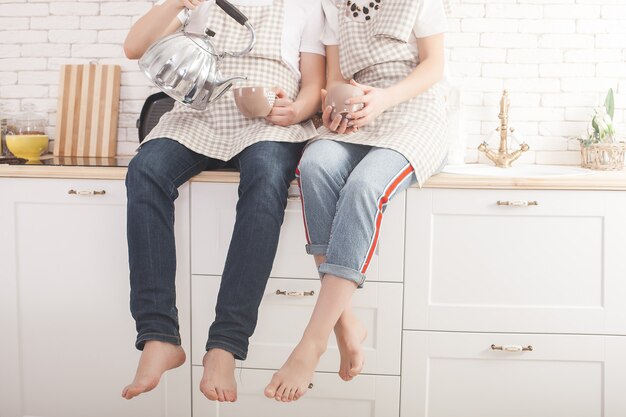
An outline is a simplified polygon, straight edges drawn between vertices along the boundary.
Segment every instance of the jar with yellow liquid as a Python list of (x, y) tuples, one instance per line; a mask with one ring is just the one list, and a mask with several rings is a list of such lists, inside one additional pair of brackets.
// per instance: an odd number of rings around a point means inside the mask
[(26, 159), (30, 162), (35, 163), (40, 160), (41, 155), (47, 152), (48, 148), (49, 139), (45, 131), (47, 121), (45, 117), (29, 111), (15, 118), (8, 121), (6, 131), (6, 143), (7, 147), (12, 154), (17, 157)]

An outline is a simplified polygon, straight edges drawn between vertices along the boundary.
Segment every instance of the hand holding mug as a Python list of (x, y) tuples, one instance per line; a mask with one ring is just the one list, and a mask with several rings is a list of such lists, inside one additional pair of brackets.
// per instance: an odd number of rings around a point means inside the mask
[(321, 95), (323, 106), (322, 121), (324, 126), (329, 130), (338, 134), (351, 133), (352, 131), (356, 131), (356, 129), (350, 128), (348, 130), (347, 125), (348, 119), (343, 117), (341, 114), (336, 114), (334, 119), (330, 119), (333, 112), (333, 107), (329, 105), (325, 107), (327, 92), (327, 90), (323, 89), (321, 91)]
[(363, 106), (360, 110), (349, 113), (350, 120), (347, 125), (348, 127), (352, 127), (357, 129), (366, 125), (371, 122), (391, 106), (386, 89), (368, 86), (360, 84), (353, 80), (351, 80), (351, 85), (358, 87), (364, 92), (364, 96), (352, 97), (345, 102), (349, 105), (359, 105)]
[(324, 107), (322, 118), (325, 127), (334, 132), (341, 134), (346, 133), (350, 133), (358, 129), (350, 126), (350, 113), (360, 110), (363, 105), (358, 103), (350, 105), (349, 100), (363, 95), (363, 91), (357, 86), (342, 83), (342, 84), (333, 85), (328, 91), (322, 89), (322, 100)]
[(271, 123), (280, 126), (289, 126), (300, 122), (300, 112), (297, 104), (293, 100), (289, 99), (286, 92), (279, 88), (275, 89), (276, 98), (269, 114), (267, 115), (266, 120)]

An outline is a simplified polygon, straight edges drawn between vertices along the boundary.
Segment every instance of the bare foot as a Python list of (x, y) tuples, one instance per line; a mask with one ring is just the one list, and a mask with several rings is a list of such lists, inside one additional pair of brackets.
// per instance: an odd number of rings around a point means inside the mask
[(129, 400), (142, 393), (150, 391), (157, 386), (164, 372), (168, 370), (176, 368), (182, 365), (186, 359), (185, 353), (181, 346), (174, 345), (166, 342), (152, 340), (145, 343), (133, 382), (125, 387), (122, 392), (122, 397)]
[(273, 398), (278, 401), (287, 402), (298, 400), (308, 390), (314, 374), (315, 369), (321, 356), (325, 352), (326, 344), (305, 342), (303, 339), (295, 348), (285, 363), (273, 376), (271, 381), (266, 387), (264, 393), (266, 397)]
[(235, 360), (233, 354), (227, 351), (217, 348), (213, 348), (206, 352), (203, 359), (204, 372), (200, 385), (200, 390), (209, 400), (223, 402), (233, 402), (237, 400), (237, 387), (234, 375), (235, 367)]
[(340, 364), (339, 375), (343, 381), (350, 381), (361, 372), (364, 364), (364, 356), (362, 348), (362, 344), (367, 335), (367, 330), (361, 321), (353, 314), (343, 314), (335, 325), (334, 330), (341, 358)]

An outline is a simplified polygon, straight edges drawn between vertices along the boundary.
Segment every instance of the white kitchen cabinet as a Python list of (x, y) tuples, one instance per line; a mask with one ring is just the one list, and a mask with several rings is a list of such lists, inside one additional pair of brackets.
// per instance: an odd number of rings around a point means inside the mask
[[(192, 274), (197, 275), (221, 275), (222, 273), (235, 221), (238, 184), (192, 183), (191, 215), (192, 219)], [(279, 244), (271, 276), (277, 278), (308, 278), (315, 279), (319, 278), (312, 256), (307, 255), (305, 251), (306, 242), (303, 222), (302, 207), (297, 186), (292, 186), (280, 237)], [(401, 282), (403, 278), (405, 193), (401, 193), (394, 199), (385, 212), (377, 251), (370, 264), (367, 275), (367, 281)]]
[[(403, 358), (401, 404), (401, 417), (552, 417), (556, 416), (579, 417), (623, 417), (626, 412), (626, 397), (622, 394), (626, 381), (626, 338), (615, 336), (461, 333), (405, 331), (403, 339)], [(530, 347), (533, 351), (515, 351), (515, 349)], [(494, 350), (491, 345), (503, 346), (505, 350)]]
[[(249, 356), (242, 364), (245, 368), (272, 369), (280, 368), (300, 339), (308, 322), (320, 288), (320, 280), (286, 279), (271, 278), (268, 282), (259, 311), (259, 321), (254, 334), (250, 341)], [(402, 327), (402, 283), (390, 283), (370, 282), (356, 292), (352, 300), (354, 311), (368, 329), (368, 336), (364, 344), (365, 363), (363, 373), (399, 375)], [(215, 305), (221, 277), (211, 276), (192, 276), (192, 360), (194, 365), (201, 365), (209, 326), (215, 318)], [(328, 349), (322, 357), (316, 370), (336, 373), (339, 368), (340, 356), (336, 344), (334, 334), (330, 336)], [(287, 294), (277, 294), (277, 290)]]
[[(337, 374), (339, 366), (339, 353), (332, 335), (328, 349), (321, 359), (315, 379), (315, 388), (295, 404), (280, 404), (263, 396), (263, 390), (275, 370), (283, 364), (299, 340), (312, 312), (320, 286), (320, 281), (311, 256), (306, 255), (301, 200), (296, 186), (291, 188), (277, 254), (259, 312), (259, 321), (254, 335), (250, 341), (249, 355), (246, 361), (241, 363), (243, 370), (237, 372), (239, 399), (236, 404), (215, 404), (206, 400), (198, 389), (202, 373), (202, 366), (194, 366), (193, 417), (216, 416), (320, 416), (399, 416), (399, 381), (402, 326), (402, 300), (404, 213), (405, 203), (404, 194), (399, 195), (386, 212), (378, 251), (371, 264), (365, 287), (357, 291), (353, 299), (353, 307), (368, 329), (368, 337), (365, 343), (365, 373), (349, 383), (343, 382)], [(192, 183), (191, 221), (192, 281), (191, 285), (192, 345), (192, 365), (201, 365), (209, 326), (215, 318), (215, 305), (222, 271), (235, 219), (237, 184), (206, 184)]]
[[(300, 401), (287, 405), (263, 398), (263, 388), (297, 343), (312, 311), (320, 283), (311, 257), (305, 254), (301, 204), (296, 187), (292, 187), (275, 263), (261, 306), (257, 330), (251, 341), (248, 361), (238, 363), (239, 402), (219, 405), (204, 399), (198, 388), (202, 372), (201, 361), (235, 217), (238, 184), (193, 182), (181, 188), (176, 221), (178, 264), (177, 294), (182, 339), (189, 359), (183, 367), (167, 373), (156, 390), (131, 401), (120, 399), (121, 388), (132, 379), (139, 355), (133, 346), (135, 331), (128, 307), (128, 266), (126, 242), (126, 205), (124, 181), (1, 178), (0, 183), (0, 315), (0, 417), (134, 417), (285, 416), (432, 417), (626, 417), (626, 314), (626, 193), (605, 191), (413, 189), (396, 197), (386, 212), (379, 246), (370, 268), (365, 288), (356, 292), (353, 306), (368, 328), (364, 374), (345, 384), (338, 376), (339, 356), (332, 336), (314, 379), (314, 388)], [(107, 192), (102, 195), (68, 194), (68, 190)], [(294, 295), (276, 294), (277, 289)]]
[(415, 330), (608, 334), (626, 334), (626, 264), (623, 260), (626, 247), (626, 192), (594, 191), (484, 190), (410, 189), (407, 198), (407, 212), (404, 328)]
[[(126, 402), (120, 395), (122, 388), (133, 379), (139, 356), (133, 345), (136, 335), (129, 309), (129, 286), (126, 235), (126, 191), (123, 181), (15, 179), (0, 179), (0, 217), (3, 225), (0, 243), (0, 328), (0, 417), (38, 416), (43, 417), (112, 417), (163, 416), (182, 417), (191, 415), (190, 366), (186, 365), (165, 375), (159, 387), (149, 394)], [(185, 185), (178, 200), (176, 228), (179, 260), (178, 301), (184, 347), (189, 351), (189, 257), (188, 253), (189, 193)]]
[(348, 416), (361, 417), (394, 417), (399, 415), (399, 395), (400, 381), (398, 376), (384, 376), (362, 375), (349, 382), (344, 382), (335, 374), (317, 373), (313, 378), (314, 387), (299, 400), (291, 403), (283, 403), (267, 399), (263, 393), (265, 387), (271, 379), (273, 371), (244, 369), (236, 371), (238, 390), (238, 400), (234, 403), (217, 403), (207, 400), (198, 389), (202, 374), (202, 367), (193, 366), (193, 417), (200, 417), (316, 417), (344, 417)]

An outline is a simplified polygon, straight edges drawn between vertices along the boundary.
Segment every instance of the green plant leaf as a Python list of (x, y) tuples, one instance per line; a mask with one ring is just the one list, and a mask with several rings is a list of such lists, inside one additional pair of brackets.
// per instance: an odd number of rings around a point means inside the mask
[(592, 120), (592, 126), (596, 134), (599, 134), (600, 130), (598, 124), (596, 120), (596, 119), (595, 115)]
[(614, 115), (615, 106), (614, 97), (614, 93), (612, 87), (608, 92), (605, 100), (605, 104), (604, 105), (607, 111), (607, 113), (611, 118), (613, 121)]

